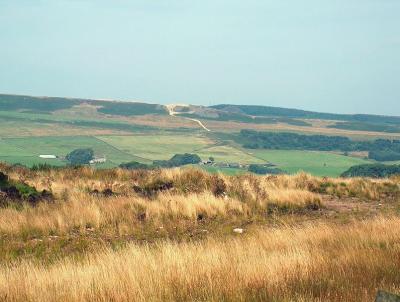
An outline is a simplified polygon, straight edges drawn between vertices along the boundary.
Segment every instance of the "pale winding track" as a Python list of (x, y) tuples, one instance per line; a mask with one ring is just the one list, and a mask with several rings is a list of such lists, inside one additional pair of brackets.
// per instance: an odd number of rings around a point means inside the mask
[[(178, 106), (184, 106), (186, 105), (168, 104), (170, 105), (166, 105), (166, 107), (168, 111), (170, 116), (176, 116), (180, 114), (180, 112), (178, 112), (174, 111), (175, 107)], [(180, 117), (182, 118), (193, 121), (197, 123), (205, 130), (209, 132), (211, 132), (211, 130), (206, 127), (200, 120), (192, 118), (181, 116)], [(192, 112), (184, 112), (187, 113), (194, 113)]]

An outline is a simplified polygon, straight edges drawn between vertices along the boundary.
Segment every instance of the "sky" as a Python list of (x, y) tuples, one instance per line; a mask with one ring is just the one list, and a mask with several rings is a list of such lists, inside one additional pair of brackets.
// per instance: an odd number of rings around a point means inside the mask
[(400, 115), (400, 0), (245, 0), (168, 0), (0, 0), (0, 93), (109, 99), (138, 100), (154, 103), (186, 103), (206, 105), (221, 104), (251, 104), (286, 107), (326, 112)]

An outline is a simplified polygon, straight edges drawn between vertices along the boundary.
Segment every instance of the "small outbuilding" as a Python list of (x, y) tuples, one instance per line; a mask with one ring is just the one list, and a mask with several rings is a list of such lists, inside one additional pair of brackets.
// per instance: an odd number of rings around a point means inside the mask
[(57, 159), (57, 156), (55, 155), (39, 155), (40, 158), (45, 159)]

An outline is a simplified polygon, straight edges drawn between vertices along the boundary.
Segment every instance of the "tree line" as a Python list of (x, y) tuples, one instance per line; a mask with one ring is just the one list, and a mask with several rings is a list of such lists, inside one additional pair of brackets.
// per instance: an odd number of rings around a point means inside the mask
[(378, 163), (379, 164), (367, 164), (354, 166), (350, 168), (341, 175), (343, 177), (365, 177), (380, 178), (384, 178), (400, 174), (400, 165), (386, 165)]
[(400, 160), (400, 140), (378, 139), (370, 141), (358, 141), (352, 140), (347, 137), (339, 136), (313, 135), (304, 135), (295, 133), (283, 132), (261, 132), (253, 130), (241, 130), (236, 140), (241, 143), (244, 148), (255, 149), (270, 149), (299, 150), (322, 151), (340, 151), (344, 152), (359, 151), (369, 151), (369, 158), (379, 161), (391, 161)]

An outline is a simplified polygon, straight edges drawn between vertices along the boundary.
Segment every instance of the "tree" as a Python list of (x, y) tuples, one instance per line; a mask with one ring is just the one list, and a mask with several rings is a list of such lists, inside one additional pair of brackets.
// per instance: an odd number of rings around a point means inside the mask
[(159, 160), (153, 161), (153, 166), (158, 167), (177, 167), (189, 164), (196, 164), (201, 162), (201, 158), (196, 154), (192, 154), (186, 153), (184, 154), (175, 154), (171, 159), (167, 160)]
[(174, 166), (180, 166), (190, 164), (197, 164), (201, 162), (201, 158), (196, 154), (192, 154), (187, 153), (183, 154), (176, 154), (169, 160), (173, 165)]
[(67, 155), (66, 158), (72, 166), (73, 165), (79, 165), (88, 164), (94, 157), (94, 152), (91, 148), (88, 148), (84, 149), (78, 149), (74, 150)]

